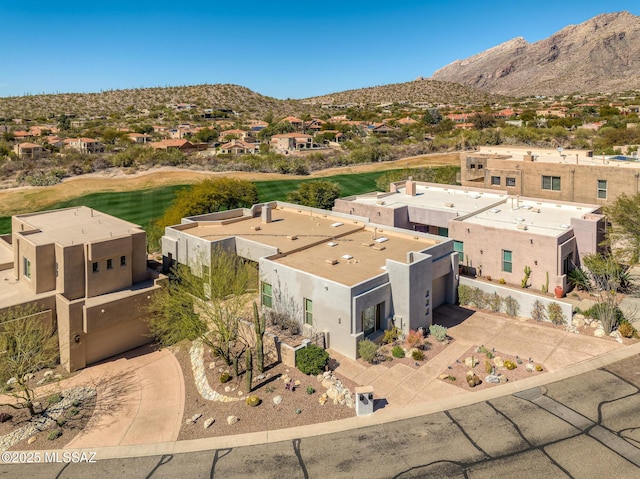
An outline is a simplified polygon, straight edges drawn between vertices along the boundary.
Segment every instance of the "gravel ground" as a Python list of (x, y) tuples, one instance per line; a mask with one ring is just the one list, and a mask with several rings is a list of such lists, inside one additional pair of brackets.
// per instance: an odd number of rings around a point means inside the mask
[[(179, 440), (215, 437), (286, 428), (342, 419), (355, 416), (355, 409), (328, 401), (320, 406), (319, 399), (326, 390), (314, 376), (306, 376), (296, 369), (280, 364), (268, 365), (264, 373), (266, 377), (261, 381), (255, 381), (251, 394), (259, 397), (262, 402), (258, 407), (250, 407), (242, 400), (227, 402), (208, 401), (202, 398), (196, 388), (189, 353), (189, 344), (183, 343), (174, 352), (182, 368), (185, 381), (185, 408), (183, 425), (179, 436)], [(216, 361), (216, 367), (212, 369), (206, 368), (210, 386), (220, 393), (230, 397), (247, 397), (243, 373), (222, 386), (219, 381), (219, 368), (224, 363), (219, 359), (213, 358), (205, 348), (205, 365)], [(286, 390), (284, 382), (279, 378), (286, 374), (294, 381), (300, 381), (300, 386), (293, 391)], [(345, 386), (352, 391), (355, 384), (343, 378), (339, 378)], [(226, 420), (230, 416), (236, 416), (239, 420), (235, 424), (229, 425)], [(201, 414), (194, 424), (186, 424), (187, 419)], [(204, 423), (209, 418), (215, 419), (213, 424), (205, 430)], [(282, 396), (282, 402), (276, 406), (272, 399), (277, 396)], [(316, 391), (311, 394), (306, 393), (309, 385)], [(227, 386), (232, 390), (225, 392)]]

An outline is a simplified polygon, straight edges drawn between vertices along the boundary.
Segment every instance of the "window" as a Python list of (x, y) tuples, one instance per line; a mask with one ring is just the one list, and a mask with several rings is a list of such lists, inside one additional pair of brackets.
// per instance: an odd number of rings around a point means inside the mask
[(31, 264), (30, 260), (25, 257), (23, 257), (23, 275), (28, 278), (31, 278)]
[(607, 199), (607, 180), (597, 180), (597, 198), (600, 199)]
[(97, 262), (93, 262), (92, 265), (92, 272), (94, 273), (99, 272), (99, 263)]
[(570, 253), (562, 259), (562, 274), (567, 274), (569, 273), (571, 269), (571, 265), (573, 264), (573, 253)]
[(510, 273), (512, 272), (512, 251), (506, 250), (502, 250), (502, 271)]
[(109, 258), (106, 263), (107, 270), (113, 269), (113, 260)]
[(491, 185), (500, 185), (501, 183), (501, 178), (498, 176), (491, 176)]
[(477, 167), (477, 169), (483, 169), (483, 165), (482, 164), (478, 164)]
[(58, 262), (55, 262), (55, 277), (58, 277), (59, 275), (59, 266)]
[(126, 264), (126, 256), (121, 256), (120, 259), (120, 265), (121, 267), (126, 266), (127, 262)]
[(561, 187), (561, 181), (560, 177), (552, 176), (542, 176), (542, 189), (545, 190), (560, 191)]
[(507, 177), (506, 180), (506, 186), (509, 187), (515, 187), (516, 185), (516, 179), (513, 177)]
[(474, 164), (470, 164), (470, 169), (475, 169), (476, 167), (476, 165)]
[(261, 289), (262, 295), (262, 304), (263, 306), (271, 308), (272, 306), (272, 287), (270, 284), (263, 282), (262, 285)]
[(459, 260), (459, 264), (462, 264), (464, 260), (464, 244), (463, 242), (454, 240), (454, 252), (458, 252)]
[(448, 228), (440, 227), (438, 227), (438, 233), (437, 233), (439, 236), (448, 237)]
[(312, 325), (313, 323), (313, 311), (312, 300), (304, 298), (304, 303), (304, 316), (305, 324)]

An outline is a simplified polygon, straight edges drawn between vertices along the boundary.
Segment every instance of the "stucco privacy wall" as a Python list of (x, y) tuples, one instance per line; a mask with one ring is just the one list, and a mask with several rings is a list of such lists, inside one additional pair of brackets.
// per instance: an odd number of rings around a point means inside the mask
[(573, 314), (573, 304), (546, 296), (538, 295), (515, 289), (505, 287), (495, 284), (476, 280), (468, 277), (460, 276), (459, 284), (477, 288), (484, 292), (491, 294), (496, 293), (503, 298), (510, 296), (516, 300), (520, 306), (518, 316), (530, 318), (534, 303), (537, 300), (541, 301), (546, 308), (551, 303), (557, 303), (561, 308), (563, 314), (568, 322), (570, 322)]

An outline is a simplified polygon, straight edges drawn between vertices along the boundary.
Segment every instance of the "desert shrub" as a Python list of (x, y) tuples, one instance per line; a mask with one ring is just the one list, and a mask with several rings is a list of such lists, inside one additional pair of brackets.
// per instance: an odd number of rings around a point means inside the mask
[(634, 337), (637, 333), (636, 329), (628, 322), (626, 321), (621, 321), (618, 327), (618, 330), (621, 336), (626, 338), (630, 338)]
[(52, 441), (56, 439), (62, 435), (62, 430), (58, 429), (57, 429), (50, 432), (47, 437), (48, 440)]
[(536, 300), (533, 305), (531, 313), (531, 318), (537, 321), (544, 321), (547, 317), (546, 313), (546, 309), (542, 301)]
[(62, 400), (62, 396), (59, 394), (54, 394), (50, 396), (49, 396), (47, 400), (49, 405), (57, 404), (58, 403)]
[(253, 407), (257, 406), (261, 403), (261, 399), (256, 395), (251, 395), (246, 398), (246, 404), (249, 406)]
[(415, 348), (420, 347), (423, 341), (423, 338), (422, 333), (418, 332), (420, 331), (411, 330), (407, 336), (406, 340), (407, 344), (410, 348)]
[(514, 317), (518, 315), (519, 310), (520, 306), (517, 300), (511, 296), (506, 297), (503, 302), (504, 303), (505, 311), (508, 315)]
[(487, 301), (489, 309), (494, 312), (498, 312), (501, 310), (502, 304), (502, 299), (498, 294), (494, 292), (493, 294), (488, 296)]
[(471, 297), (471, 290), (472, 288), (466, 285), (459, 284), (458, 289), (458, 300), (460, 305), (465, 305), (470, 303)]
[(504, 367), (508, 370), (512, 370), (516, 368), (517, 368), (517, 364), (510, 360), (505, 360), (504, 363)]
[(547, 315), (550, 321), (554, 324), (560, 325), (566, 323), (566, 317), (562, 312), (562, 308), (557, 302), (552, 302), (547, 305)]
[(486, 309), (487, 305), (487, 296), (485, 292), (479, 288), (472, 288), (472, 296), (471, 301), (477, 308), (482, 309)]
[(392, 343), (397, 340), (400, 334), (400, 330), (398, 327), (394, 326), (392, 328), (384, 331), (384, 335), (382, 340), (384, 344), (388, 344)]
[(219, 379), (221, 384), (223, 384), (231, 380), (231, 375), (227, 372), (223, 372), (220, 376), (220, 378)]
[(58, 418), (57, 420), (56, 418), (56, 423), (58, 427), (63, 427), (66, 423), (67, 422), (66, 419), (62, 418)]
[(429, 332), (431, 336), (435, 338), (438, 341), (445, 341), (447, 338), (447, 328), (443, 326), (435, 324), (431, 324), (429, 328)]
[(8, 421), (12, 419), (14, 417), (10, 414), (5, 412), (1, 412), (3, 413), (0, 413), (0, 423), (3, 423)]
[(366, 361), (370, 363), (374, 361), (377, 355), (379, 346), (371, 340), (366, 339), (358, 342), (358, 354)]
[(589, 278), (586, 272), (578, 267), (568, 272), (568, 278), (569, 282), (573, 284), (578, 290), (587, 290), (591, 285)]
[(329, 360), (329, 355), (325, 350), (314, 344), (310, 344), (309, 346), (296, 352), (296, 367), (305, 374), (312, 375), (316, 375), (323, 372)]
[(543, 367), (539, 364), (535, 365), (535, 369), (538, 373), (539, 372), (543, 371)]
[(401, 346), (397, 345), (392, 348), (392, 356), (396, 358), (404, 358), (405, 356), (405, 352), (403, 348)]
[(315, 393), (315, 388), (314, 390), (313, 386), (309, 385), (308, 387), (307, 385), (306, 391), (308, 395), (311, 395)]
[(499, 284), (503, 285), (506, 284), (506, 280), (505, 282), (504, 278), (500, 278), (499, 280)]
[(423, 351), (417, 349), (412, 351), (412, 359), (415, 361), (421, 361), (425, 359), (425, 356)]
[(67, 415), (68, 417), (72, 417), (76, 416), (79, 412), (79, 409), (78, 409), (74, 407), (67, 411)]

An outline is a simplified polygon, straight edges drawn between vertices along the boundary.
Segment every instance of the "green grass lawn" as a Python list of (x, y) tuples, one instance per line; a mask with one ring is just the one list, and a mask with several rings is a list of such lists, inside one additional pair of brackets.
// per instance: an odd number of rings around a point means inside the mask
[[(140, 225), (145, 229), (155, 219), (161, 216), (173, 199), (175, 193), (187, 185), (175, 185), (150, 189), (125, 192), (96, 193), (79, 197), (52, 205), (48, 209), (56, 209), (77, 206), (86, 206), (117, 217)], [(369, 192), (376, 189), (376, 179), (386, 172), (380, 172), (338, 175), (322, 178), (339, 184), (341, 188), (341, 196), (347, 196)], [(318, 180), (301, 177), (299, 179), (256, 182), (260, 202), (279, 200), (285, 200), (288, 192), (296, 189), (302, 182)], [(0, 234), (6, 234), (11, 232), (11, 217), (2, 217), (0, 221)]]

